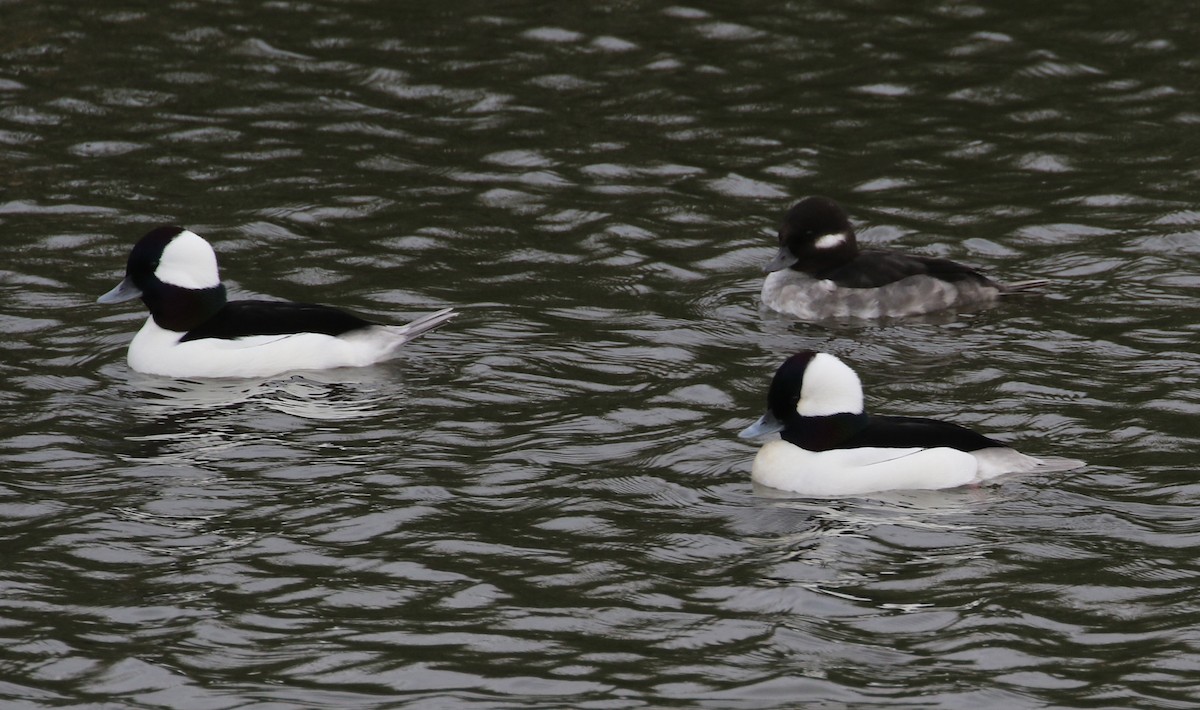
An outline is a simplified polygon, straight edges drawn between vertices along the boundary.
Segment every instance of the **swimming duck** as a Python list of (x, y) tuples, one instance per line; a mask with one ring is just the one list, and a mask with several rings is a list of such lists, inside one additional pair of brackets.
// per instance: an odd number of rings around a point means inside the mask
[(912, 316), (946, 309), (991, 303), (1001, 295), (1026, 291), (1045, 285), (1046, 280), (1031, 280), (1008, 284), (997, 283), (972, 268), (943, 258), (912, 255), (885, 249), (859, 249), (853, 227), (843, 209), (832, 199), (813, 195), (800, 200), (787, 213), (778, 234), (779, 251), (763, 270), (768, 273), (761, 290), (761, 303), (772, 310), (804, 320), (820, 320), (836, 318), (871, 318)]
[(772, 488), (812, 496), (844, 496), (900, 489), (945, 489), (980, 482), (1004, 473), (1065, 471), (1085, 465), (1082, 461), (1053, 457), (1037, 458), (1020, 453), (1003, 443), (951, 422), (922, 418), (865, 414), (862, 387), (858, 375), (835, 355), (804, 350), (788, 358), (776, 371), (768, 392), (768, 412), (739, 435), (746, 439), (780, 431), (781, 438), (764, 443), (754, 459), (751, 475), (755, 482)]
[(226, 300), (226, 290), (220, 279), (215, 252), (205, 239), (179, 226), (162, 226), (150, 231), (131, 249), (124, 278), (117, 286), (97, 300), (102, 304), (118, 303), (140, 297), (151, 315), (129, 345), (127, 358), (130, 368), (140, 372), (171, 377), (261, 377), (293, 370), (369, 365), (392, 357), (403, 344), (449, 321), (457, 314), (449, 308), (425, 315), (405, 325), (379, 325), (329, 306), (281, 301), (255, 300)]

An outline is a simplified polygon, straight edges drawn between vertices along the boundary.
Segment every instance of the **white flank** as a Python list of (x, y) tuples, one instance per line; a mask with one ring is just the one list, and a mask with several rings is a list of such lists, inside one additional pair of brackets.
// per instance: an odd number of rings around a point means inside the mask
[(356, 367), (370, 365), (395, 356), (402, 345), (452, 319), (457, 314), (449, 308), (417, 318), (411, 323), (399, 326), (379, 325), (354, 331), (339, 337), (316, 333), (252, 336), (234, 339), (209, 338), (180, 342), (184, 334), (160, 328), (150, 317), (134, 338), (128, 350), (128, 363), (132, 369), (143, 373), (173, 377), (265, 377), (293, 370), (316, 370), (340, 367)]
[(996, 287), (966, 283), (955, 284), (924, 275), (912, 276), (878, 288), (842, 288), (828, 280), (816, 279), (802, 272), (787, 269), (767, 274), (761, 290), (761, 302), (769, 309), (807, 321), (818, 321), (834, 319), (870, 319), (882, 317), (910, 317), (962, 306), (983, 305), (994, 301), (1000, 292)]
[(754, 459), (751, 475), (753, 480), (762, 485), (803, 495), (828, 497), (865, 494), (890, 490), (945, 489), (981, 482), (1005, 473), (1044, 473), (1070, 470), (1085, 465), (1082, 461), (1055, 457), (1035, 458), (1007, 448), (990, 448), (968, 453), (946, 447), (922, 448), (887, 448), (867, 447), (811, 452), (779, 439), (764, 444)]
[(803, 495), (827, 497), (864, 494), (889, 490), (908, 489), (943, 489), (965, 485), (976, 480), (978, 463), (973, 455), (948, 448), (881, 448), (869, 447), (812, 452), (802, 449), (782, 440), (775, 440), (763, 446), (754, 460), (751, 479), (762, 485)]

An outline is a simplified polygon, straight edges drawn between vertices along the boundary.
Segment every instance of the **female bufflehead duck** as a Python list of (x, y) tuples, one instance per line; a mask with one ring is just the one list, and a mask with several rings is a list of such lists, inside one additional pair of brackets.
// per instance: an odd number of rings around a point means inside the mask
[(761, 302), (770, 309), (806, 320), (838, 318), (868, 318), (912, 316), (950, 308), (990, 303), (1001, 295), (1043, 286), (1046, 280), (1034, 280), (1005, 285), (993, 281), (971, 268), (946, 259), (906, 254), (882, 249), (858, 249), (854, 231), (844, 211), (834, 200), (814, 195), (801, 200), (788, 211), (778, 235), (780, 247), (776, 257), (763, 268), (767, 275), (761, 291)]
[(853, 495), (897, 489), (943, 489), (981, 481), (1007, 472), (1064, 471), (1085, 465), (1082, 461), (1059, 458), (1036, 458), (1024, 455), (1004, 444), (953, 423), (921, 418), (867, 415), (864, 411), (861, 383), (855, 372), (833, 355), (805, 351), (788, 358), (776, 372), (769, 388), (767, 413), (740, 434), (744, 439), (781, 431), (781, 438), (767, 443), (759, 450), (752, 467), (752, 480), (763, 485), (804, 495), (823, 496)]
[(191, 231), (175, 226), (163, 226), (150, 231), (134, 246), (128, 259), (125, 278), (97, 302), (116, 303), (141, 297), (151, 315), (129, 345), (128, 365), (139, 372), (172, 377), (255, 377), (275, 375), (290, 370), (369, 365), (391, 357), (405, 343), (455, 317), (451, 308), (437, 311), (400, 326), (376, 324), (329, 306), (259, 300), (226, 301), (226, 290), (220, 280), (215, 252), (208, 242)]

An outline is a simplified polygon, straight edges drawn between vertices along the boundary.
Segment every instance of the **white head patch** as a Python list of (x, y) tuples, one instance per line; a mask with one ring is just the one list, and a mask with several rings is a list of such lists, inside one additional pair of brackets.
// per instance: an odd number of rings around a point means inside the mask
[(183, 230), (168, 243), (162, 253), (155, 275), (161, 282), (189, 289), (204, 289), (218, 286), (220, 282), (216, 256), (208, 242), (191, 231)]
[(846, 235), (843, 233), (826, 234), (818, 238), (814, 243), (814, 247), (819, 250), (832, 249), (842, 245), (846, 240)]
[(824, 353), (817, 353), (808, 364), (804, 374), (800, 398), (797, 405), (797, 412), (802, 416), (826, 416), (844, 413), (863, 413), (863, 393), (860, 379), (854, 371), (835, 356)]

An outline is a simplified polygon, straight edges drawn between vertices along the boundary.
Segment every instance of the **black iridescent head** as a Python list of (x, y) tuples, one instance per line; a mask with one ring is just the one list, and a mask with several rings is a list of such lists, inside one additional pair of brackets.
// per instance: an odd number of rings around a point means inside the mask
[(783, 439), (791, 441), (803, 437), (815, 426), (820, 427), (829, 422), (836, 423), (838, 430), (861, 427), (865, 419), (861, 383), (856, 373), (835, 356), (826, 353), (801, 351), (785, 360), (775, 373), (768, 390), (768, 409), (760, 420), (742, 432), (741, 436), (748, 438), (774, 432), (782, 432)]
[(767, 409), (779, 422), (783, 423), (797, 416), (797, 407), (804, 388), (805, 375), (813, 358), (817, 353), (805, 350), (791, 356), (780, 365), (773, 377), (768, 391), (767, 402)]
[(131, 250), (126, 267), (126, 276), (135, 286), (144, 291), (151, 286), (163, 255), (164, 251), (177, 236), (186, 231), (182, 227), (168, 225), (155, 228), (142, 237)]
[(158, 325), (169, 330), (184, 332), (212, 317), (226, 302), (225, 289), (220, 280), (215, 253), (207, 242), (191, 231), (175, 226), (163, 226), (152, 230), (142, 237), (132, 250), (127, 261), (125, 279), (114, 289), (100, 298), (100, 302), (113, 303), (140, 296)]
[(768, 272), (789, 268), (814, 274), (852, 259), (857, 253), (856, 237), (847, 215), (835, 201), (821, 196), (811, 196), (800, 200), (786, 214), (778, 234), (780, 247), (777, 256), (763, 269)]

